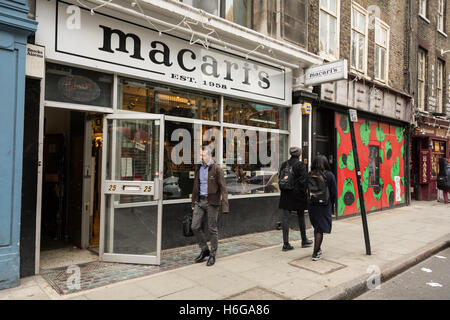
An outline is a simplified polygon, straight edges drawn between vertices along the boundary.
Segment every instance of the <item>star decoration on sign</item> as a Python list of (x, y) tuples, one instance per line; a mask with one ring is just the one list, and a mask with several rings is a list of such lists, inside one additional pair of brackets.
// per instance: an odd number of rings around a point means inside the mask
[(195, 34), (191, 27), (191, 24), (195, 26), (199, 25), (199, 21), (183, 21), (184, 25), (191, 31), (190, 45), (192, 45), (196, 43), (200, 43), (204, 48), (208, 50), (210, 42), (209, 42), (208, 38), (211, 34), (215, 32), (215, 30), (205, 25), (203, 20), (201, 24), (203, 29), (209, 30), (209, 32), (205, 34), (204, 33), (205, 40), (200, 40), (202, 39), (198, 38), (194, 40)]

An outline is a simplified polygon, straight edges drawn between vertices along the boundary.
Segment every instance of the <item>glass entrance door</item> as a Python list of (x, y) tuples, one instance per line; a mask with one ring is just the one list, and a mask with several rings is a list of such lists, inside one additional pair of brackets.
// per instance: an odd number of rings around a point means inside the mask
[(102, 184), (102, 205), (100, 255), (102, 261), (159, 265), (160, 261), (161, 241), (162, 196), (164, 129), (164, 116), (147, 114), (137, 115), (122, 114), (106, 116), (104, 123), (104, 138)]

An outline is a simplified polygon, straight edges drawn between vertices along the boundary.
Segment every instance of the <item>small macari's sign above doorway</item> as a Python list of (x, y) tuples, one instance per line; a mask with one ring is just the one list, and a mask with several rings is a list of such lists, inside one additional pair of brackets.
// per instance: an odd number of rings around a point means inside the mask
[(348, 79), (348, 74), (347, 59), (342, 59), (344, 60), (340, 60), (311, 67), (306, 70), (305, 75), (305, 86), (311, 86), (318, 85), (322, 83), (325, 83), (344, 79)]

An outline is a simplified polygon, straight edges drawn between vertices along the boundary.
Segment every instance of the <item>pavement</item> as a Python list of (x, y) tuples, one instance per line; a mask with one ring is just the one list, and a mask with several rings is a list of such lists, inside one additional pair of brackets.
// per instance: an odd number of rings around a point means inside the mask
[[(291, 242), (295, 249), (287, 252), (281, 252), (282, 240), (279, 230), (279, 244), (238, 253), (219, 258), (214, 266), (207, 268), (206, 263), (192, 264), (88, 290), (84, 290), (69, 294), (59, 294), (45, 278), (40, 275), (21, 279), (20, 287), (0, 291), (0, 300), (20, 300), (24, 299), (53, 300), (218, 300), (226, 299), (235, 300), (288, 300), (307, 299), (311, 300), (342, 299), (352, 299), (368, 291), (371, 283), (378, 277), (382, 284), (402, 272), (450, 246), (450, 205), (436, 202), (425, 202), (413, 201), (412, 205), (369, 214), (368, 221), (372, 255), (366, 255), (365, 245), (360, 216), (334, 220), (332, 234), (324, 236), (322, 248), (323, 254), (322, 260), (313, 262), (311, 258), (312, 248), (302, 248), (299, 240)], [(198, 252), (191, 256), (193, 260)]]

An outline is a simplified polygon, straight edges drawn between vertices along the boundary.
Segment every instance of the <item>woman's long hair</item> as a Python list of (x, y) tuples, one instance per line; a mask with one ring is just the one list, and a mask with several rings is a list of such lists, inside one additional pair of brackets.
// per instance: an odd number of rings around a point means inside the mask
[(330, 167), (328, 161), (328, 159), (323, 155), (318, 155), (313, 161), (311, 165), (311, 171), (312, 173), (316, 173), (324, 175), (326, 170), (330, 171)]

